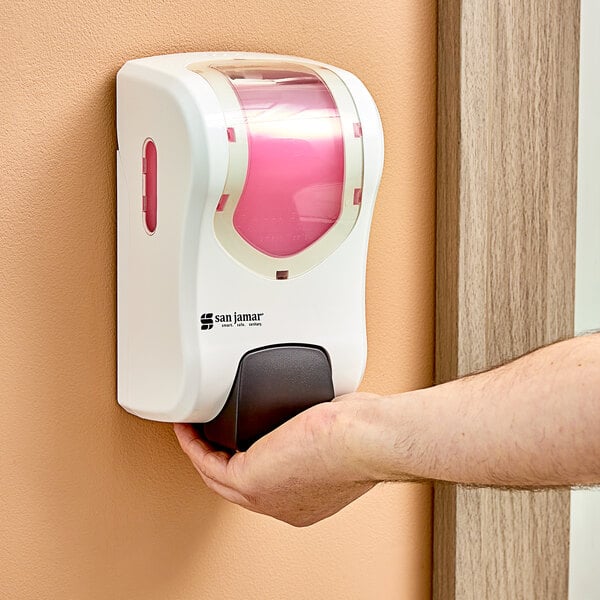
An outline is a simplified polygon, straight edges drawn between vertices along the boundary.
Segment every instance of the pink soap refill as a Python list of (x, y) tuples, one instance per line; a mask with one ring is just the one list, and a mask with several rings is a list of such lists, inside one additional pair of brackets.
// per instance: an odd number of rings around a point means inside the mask
[(249, 76), (248, 71), (240, 72), (233, 68), (219, 68), (229, 78), (241, 105), (248, 143), (248, 163), (245, 185), (233, 217), (234, 229), (253, 247), (267, 255), (275, 257), (287, 257), (299, 253), (323, 236), (337, 220), (341, 212), (344, 176), (344, 146), (339, 113), (330, 91), (317, 75), (301, 71), (266, 69), (258, 69)]

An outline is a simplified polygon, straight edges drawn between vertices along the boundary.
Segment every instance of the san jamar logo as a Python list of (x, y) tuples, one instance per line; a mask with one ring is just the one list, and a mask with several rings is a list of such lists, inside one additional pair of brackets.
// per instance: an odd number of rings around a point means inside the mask
[(214, 313), (205, 313), (201, 315), (201, 330), (208, 330), (212, 329), (214, 325), (213, 314)]
[(242, 313), (235, 312), (231, 313), (220, 314), (210, 313), (203, 313), (200, 320), (201, 324), (201, 330), (204, 331), (213, 329), (215, 325), (218, 325), (225, 328), (236, 327), (255, 326), (262, 326), (262, 319), (265, 313)]

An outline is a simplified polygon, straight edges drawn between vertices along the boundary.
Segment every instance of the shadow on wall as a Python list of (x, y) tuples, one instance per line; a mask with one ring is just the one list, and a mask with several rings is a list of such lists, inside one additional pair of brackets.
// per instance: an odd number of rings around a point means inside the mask
[[(28, 232), (28, 248), (20, 274), (30, 328), (19, 333), (21, 364), (30, 364), (30, 372), (15, 372), (21, 392), (11, 413), (24, 420), (22, 429), (30, 434), (16, 439), (9, 447), (23, 467), (16, 476), (21, 485), (28, 487), (32, 505), (25, 509), (24, 529), (31, 529), (31, 519), (46, 531), (39, 538), (54, 540), (54, 547), (41, 546), (36, 549), (66, 577), (89, 578), (92, 597), (111, 598), (144, 597), (144, 589), (161, 598), (160, 590), (172, 588), (179, 573), (190, 572), (189, 557), (198, 556), (198, 545), (215, 543), (211, 531), (218, 528), (224, 503), (206, 489), (177, 446), (171, 425), (144, 421), (126, 413), (116, 404), (115, 355), (116, 312), (115, 299), (115, 178), (114, 79), (55, 111), (58, 118), (44, 127), (45, 140), (33, 159), (39, 167), (37, 177), (24, 183), (33, 205), (40, 203), (38, 223)], [(46, 226), (39, 228), (39, 219), (44, 219)], [(71, 582), (80, 591), (82, 583)]]

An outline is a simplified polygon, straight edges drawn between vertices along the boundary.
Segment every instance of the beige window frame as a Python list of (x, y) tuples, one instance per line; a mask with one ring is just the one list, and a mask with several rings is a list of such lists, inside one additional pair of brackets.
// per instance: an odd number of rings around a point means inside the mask
[[(308, 271), (326, 259), (349, 235), (357, 221), (362, 203), (355, 203), (355, 190), (363, 188), (363, 138), (355, 136), (355, 124), (360, 122), (357, 110), (349, 90), (344, 83), (333, 71), (317, 65), (305, 65), (298, 63), (272, 62), (249, 59), (245, 61), (239, 60), (192, 64), (189, 69), (205, 78), (218, 96), (225, 116), (226, 126), (235, 132), (235, 142), (229, 144), (229, 161), (227, 179), (222, 193), (228, 197), (223, 211), (215, 211), (214, 226), (216, 237), (228, 253), (240, 263), (266, 278), (277, 279), (277, 272), (285, 272), (290, 279)], [(336, 222), (319, 239), (297, 254), (287, 257), (273, 257), (259, 251), (241, 237), (233, 225), (233, 217), (244, 188), (248, 162), (248, 145), (243, 116), (239, 101), (227, 77), (219, 68), (229, 66), (239, 67), (241, 62), (248, 62), (247, 67), (288, 69), (317, 75), (329, 89), (339, 112), (344, 146), (344, 179), (341, 212)]]

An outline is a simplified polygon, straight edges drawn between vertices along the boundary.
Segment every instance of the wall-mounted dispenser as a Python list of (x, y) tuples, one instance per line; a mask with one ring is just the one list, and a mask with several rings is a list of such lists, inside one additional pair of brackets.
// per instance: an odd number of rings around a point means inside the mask
[(311, 405), (357, 389), (366, 363), (364, 291), (367, 246), (372, 213), (383, 164), (383, 133), (377, 107), (363, 84), (353, 74), (315, 61), (285, 56), (229, 52), (177, 54), (132, 60), (124, 65), (117, 76), (118, 268), (118, 401), (126, 410), (143, 418), (163, 421), (204, 423), (205, 436), (218, 444), (242, 450), (267, 431)]

